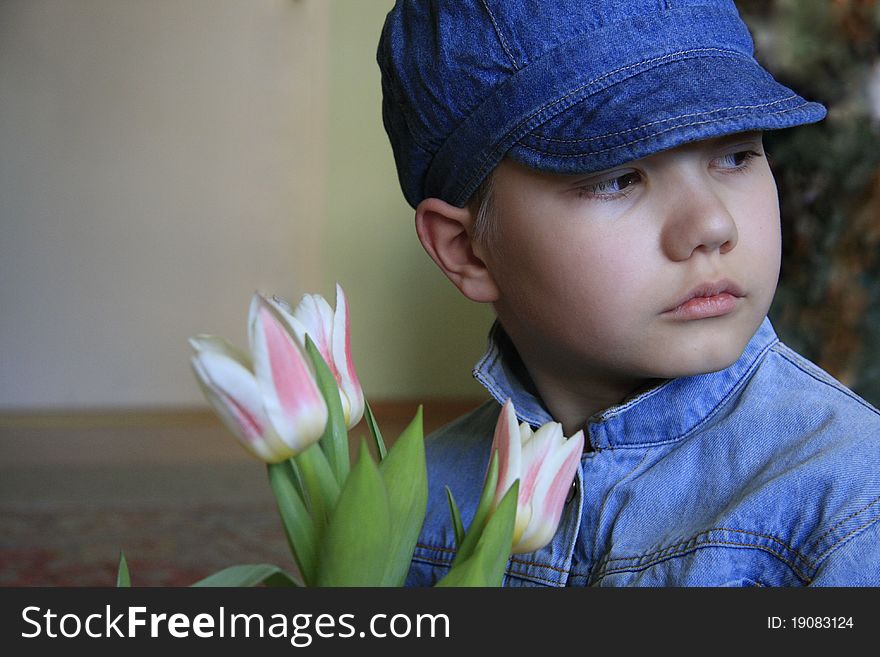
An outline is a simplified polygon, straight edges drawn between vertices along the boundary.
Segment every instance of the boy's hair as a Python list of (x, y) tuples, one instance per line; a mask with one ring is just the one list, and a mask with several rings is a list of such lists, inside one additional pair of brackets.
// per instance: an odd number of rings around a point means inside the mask
[(494, 171), (485, 178), (467, 204), (474, 214), (473, 239), (486, 246), (496, 243), (499, 237), (500, 229), (495, 206), (494, 185)]
[[(393, 148), (400, 183), (407, 201), (415, 208), (424, 198), (436, 197), (462, 208), (474, 196), (492, 200), (491, 187), (478, 191), (486, 177), (506, 155), (534, 169), (566, 174), (600, 171), (692, 141), (746, 131), (776, 129), (817, 121), (825, 117), (825, 107), (807, 101), (780, 84), (753, 59), (753, 41), (732, 0), (424, 0), (398, 0), (386, 19), (376, 56), (382, 75), (384, 124)], [(477, 234), (491, 235), (491, 201)]]

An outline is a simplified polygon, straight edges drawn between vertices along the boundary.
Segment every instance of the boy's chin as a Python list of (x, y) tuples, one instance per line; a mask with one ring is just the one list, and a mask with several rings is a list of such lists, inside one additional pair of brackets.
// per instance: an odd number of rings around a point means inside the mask
[(658, 349), (657, 353), (663, 357), (661, 368), (666, 370), (665, 378), (674, 378), (704, 374), (723, 370), (731, 366), (741, 357), (753, 336), (760, 326), (763, 316), (750, 322), (748, 317), (739, 316), (728, 321), (714, 322), (692, 327), (696, 330), (683, 335), (677, 335), (678, 339), (668, 342), (665, 349)]
[(740, 345), (729, 345), (723, 348), (715, 344), (711, 348), (679, 355), (668, 363), (664, 378), (675, 378), (702, 375), (723, 370), (731, 366), (741, 357), (747, 343)]

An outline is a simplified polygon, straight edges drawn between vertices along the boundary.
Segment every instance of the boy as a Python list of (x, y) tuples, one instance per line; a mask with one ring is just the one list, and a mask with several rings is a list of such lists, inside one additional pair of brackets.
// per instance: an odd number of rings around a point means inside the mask
[(490, 331), (489, 349), (473, 372), (495, 399), (428, 438), (430, 505), (407, 583), (427, 586), (443, 576), (455, 552), (443, 485), (450, 485), (467, 522), (475, 507), (501, 402), (512, 397), (520, 419), (535, 427), (552, 420), (562, 422), (566, 436), (584, 428), (588, 444), (557, 533), (549, 546), (510, 560), (506, 585), (699, 586), (880, 585), (880, 412), (780, 342), (766, 318), (780, 270), (780, 228), (776, 187), (762, 147), (761, 132), (822, 120), (826, 111), (776, 82), (753, 59), (752, 41), (731, 0), (399, 0), (387, 18), (377, 56), (383, 75), (383, 113), (405, 197), (416, 210), (417, 233), (428, 254), (468, 299), (493, 304), (498, 320)]

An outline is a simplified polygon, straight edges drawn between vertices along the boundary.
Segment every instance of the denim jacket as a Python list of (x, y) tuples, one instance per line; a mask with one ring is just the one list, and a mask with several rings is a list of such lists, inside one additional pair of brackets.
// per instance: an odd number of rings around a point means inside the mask
[[(592, 417), (585, 430), (592, 450), (585, 452), (557, 532), (550, 544), (532, 554), (512, 555), (503, 584), (514, 586), (880, 586), (880, 412), (830, 376), (780, 342), (766, 319), (735, 364), (719, 372), (668, 380)], [(498, 324), (490, 334), (489, 349), (473, 372), (495, 398), (427, 438), (429, 489), (428, 509), (407, 582), (411, 586), (432, 585), (445, 574), (454, 556), (454, 541), (444, 486), (451, 487), (467, 527), (481, 491), (500, 402), (511, 396), (521, 420), (537, 426), (552, 419), (539, 400)]]

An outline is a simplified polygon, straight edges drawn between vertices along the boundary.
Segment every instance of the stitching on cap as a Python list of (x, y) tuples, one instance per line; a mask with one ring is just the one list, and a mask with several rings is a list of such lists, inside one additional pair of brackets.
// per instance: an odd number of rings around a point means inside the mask
[(494, 16), (486, 0), (482, 0), (482, 4), (489, 16), (504, 51), (510, 60), (515, 70), (519, 71), (519, 66), (512, 54), (502, 33)]
[(716, 109), (708, 112), (700, 112), (684, 114), (643, 124), (626, 130), (604, 134), (588, 138), (570, 139), (560, 139), (547, 136), (540, 133), (533, 132), (528, 134), (528, 137), (550, 142), (561, 143), (582, 143), (621, 135), (643, 129), (651, 126), (684, 118), (699, 116), (705, 116), (719, 112), (734, 109), (753, 109), (767, 107), (797, 98), (796, 94), (770, 102), (753, 105), (739, 105)]
[[(623, 148), (642, 141), (653, 138), (664, 133), (682, 128), (699, 125), (704, 125), (749, 116), (749, 114), (739, 114), (705, 121), (693, 122), (683, 124), (652, 133), (649, 135), (615, 146), (599, 150), (567, 154), (560, 154), (547, 151), (523, 144), (521, 141), (517, 142), (521, 147), (543, 155), (547, 155), (559, 158), (573, 158), (600, 154)], [(809, 103), (804, 102), (794, 107), (769, 113), (763, 116), (769, 116), (786, 113), (800, 109)], [(730, 108), (720, 108), (723, 109), (732, 109)]]
[(498, 144), (504, 143), (508, 137), (550, 106), (563, 102), (569, 97), (592, 85), (620, 72), (661, 61), (685, 55), (696, 53), (707, 53), (712, 52), (723, 53), (719, 56), (732, 56), (740, 58), (746, 57), (740, 53), (733, 50), (717, 48), (697, 48), (672, 53), (638, 62), (618, 68), (591, 80), (575, 88), (557, 99), (549, 101), (524, 118), (500, 140), (493, 150), (484, 156), (477, 168), (465, 185), (458, 189), (468, 189), (478, 177), (485, 175), (484, 169), (488, 161), (495, 156), (500, 147)]

